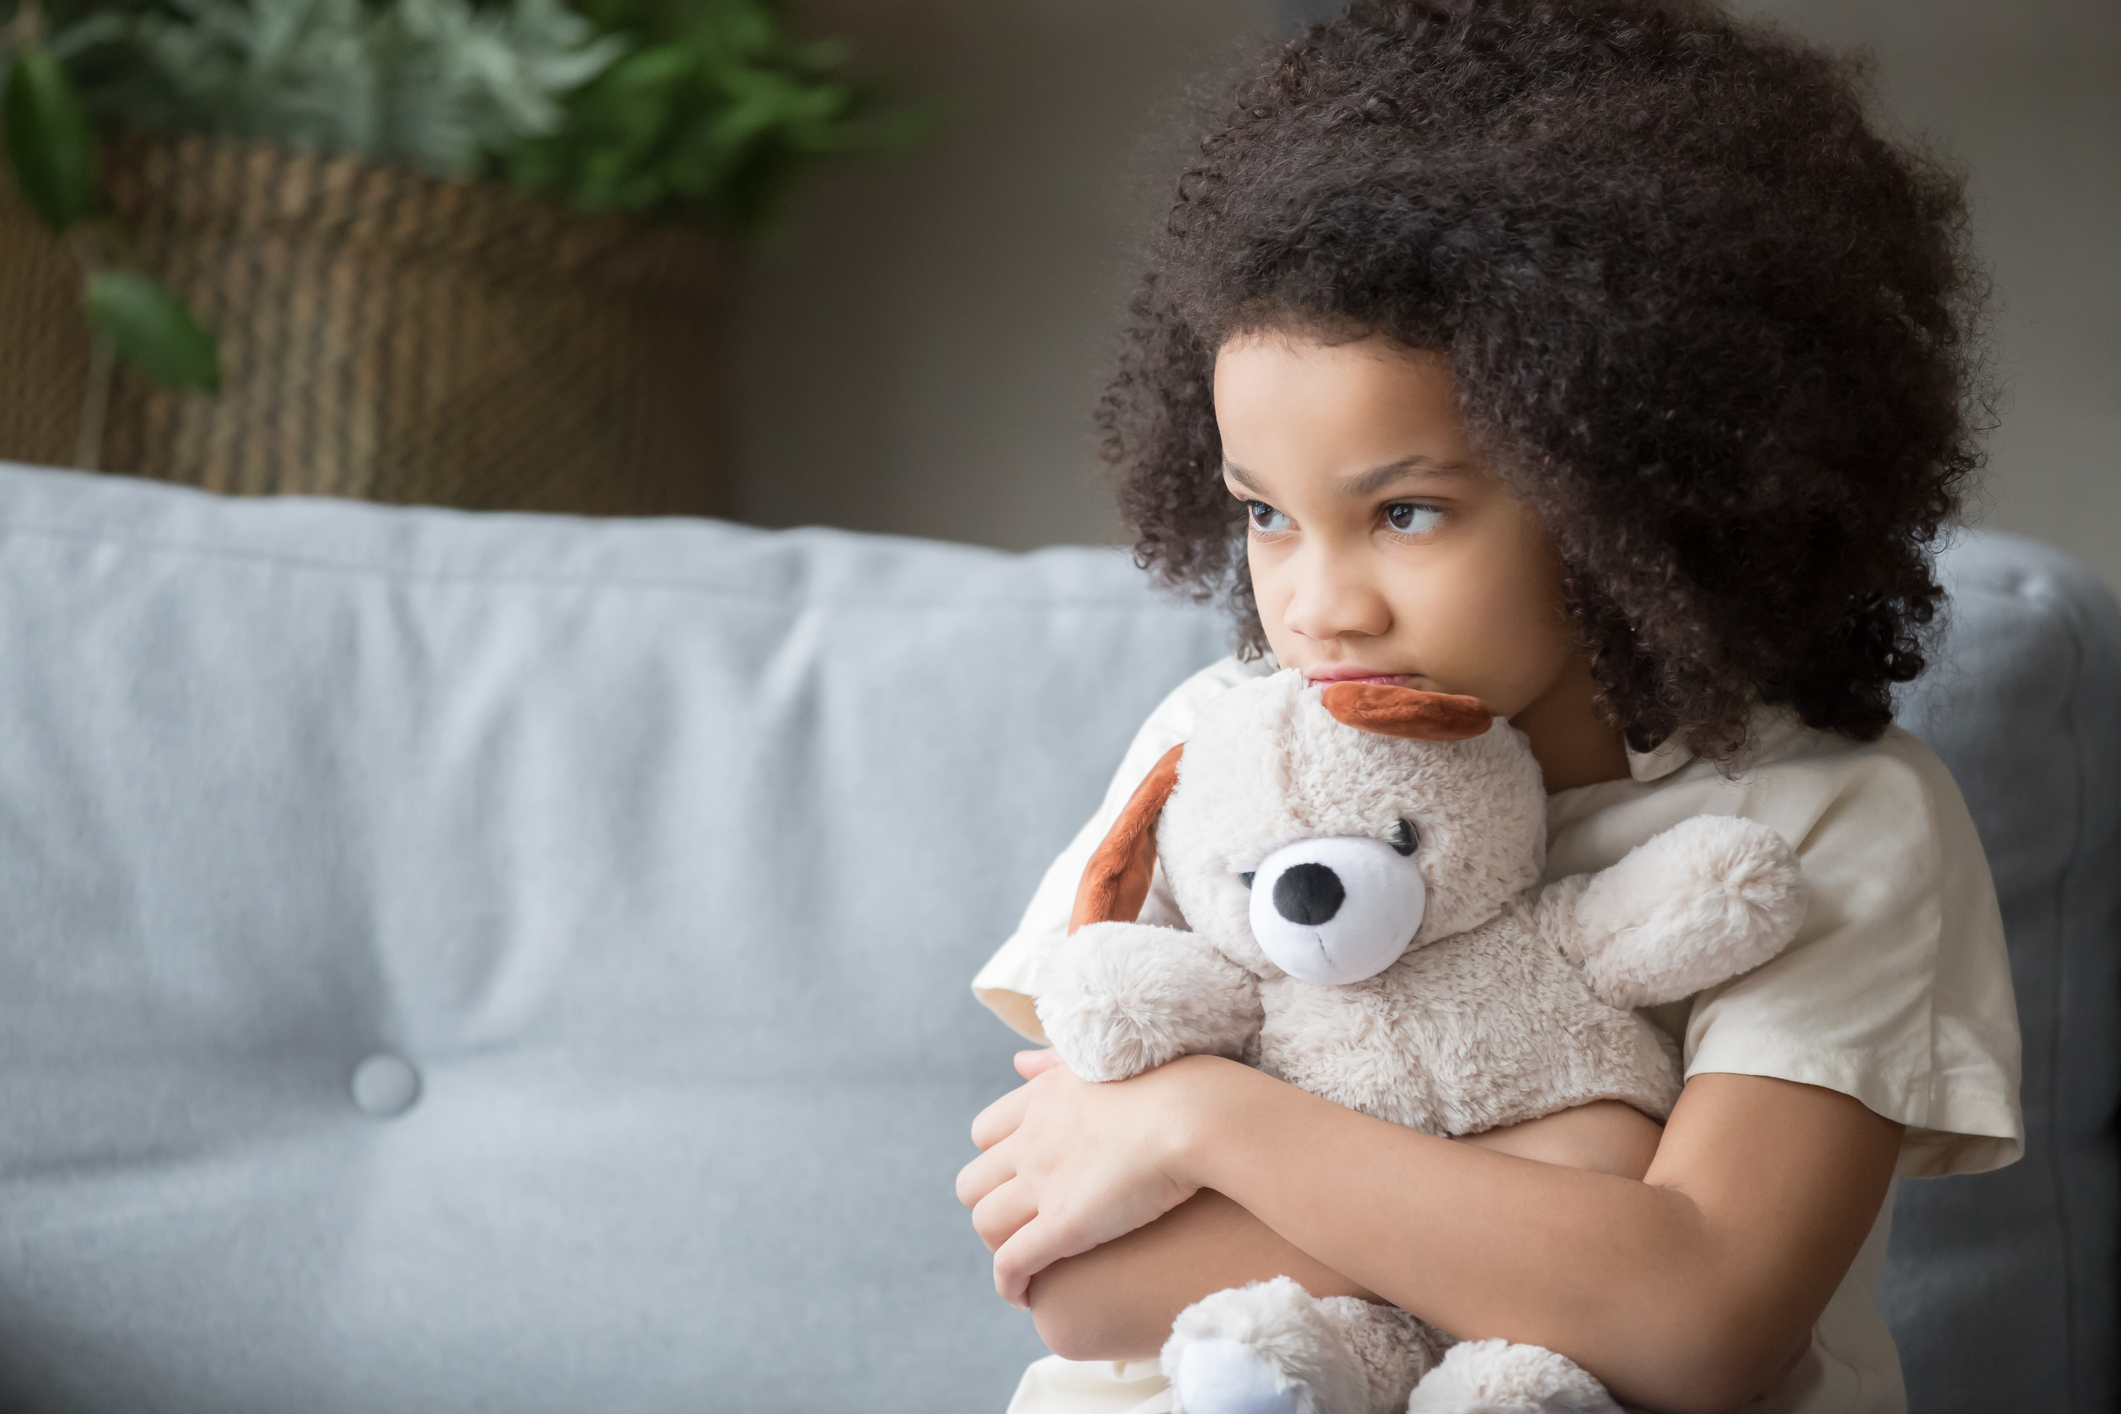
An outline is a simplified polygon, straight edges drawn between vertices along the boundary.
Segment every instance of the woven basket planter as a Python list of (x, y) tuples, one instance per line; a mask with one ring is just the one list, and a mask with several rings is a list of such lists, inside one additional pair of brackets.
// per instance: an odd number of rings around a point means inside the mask
[[(492, 183), (466, 183), (266, 145), (194, 138), (114, 141), (105, 148), (102, 180), (148, 271), (182, 294), (220, 341), (224, 386), (218, 395), (168, 394), (123, 371), (109, 388), (100, 439), (102, 468), (233, 492), (330, 494), (395, 502), (601, 514), (726, 514), (734, 402), (724, 346), (734, 261), (721, 238), (692, 226), (577, 213)], [(90, 343), (78, 310), (79, 276), (69, 256), (10, 195), (0, 199), (0, 457), (58, 465), (73, 459), (88, 391)]]

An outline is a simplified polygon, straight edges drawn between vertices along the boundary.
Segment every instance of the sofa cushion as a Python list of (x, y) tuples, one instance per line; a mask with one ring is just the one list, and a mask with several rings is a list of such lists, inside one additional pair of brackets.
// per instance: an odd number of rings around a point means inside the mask
[(0, 1132), (0, 1408), (118, 1411), (771, 1411), (998, 1409), (1039, 1346), (1026, 1318), (994, 1297), (985, 1254), (951, 1192), (973, 1112), (1011, 1084), (1012, 1037), (969, 998), (966, 982), (1101, 789), (1132, 728), (1169, 686), (1226, 649), (1212, 617), (1151, 598), (1120, 555), (1068, 548), (1023, 556), (814, 530), (777, 535), (704, 522), (609, 522), (223, 499), (133, 481), (0, 469)]

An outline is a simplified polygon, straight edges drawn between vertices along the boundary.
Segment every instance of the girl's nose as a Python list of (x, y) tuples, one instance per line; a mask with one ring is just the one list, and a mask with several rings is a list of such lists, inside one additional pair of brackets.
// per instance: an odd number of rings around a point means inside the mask
[(1289, 566), (1298, 578), (1285, 613), (1285, 627), (1313, 641), (1328, 641), (1344, 636), (1379, 636), (1390, 630), (1392, 617), (1389, 605), (1369, 577), (1343, 557), (1319, 555), (1302, 564)]

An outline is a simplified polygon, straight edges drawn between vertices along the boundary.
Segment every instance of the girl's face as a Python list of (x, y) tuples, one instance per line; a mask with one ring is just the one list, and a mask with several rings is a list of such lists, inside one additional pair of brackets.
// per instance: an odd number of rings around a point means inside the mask
[(1534, 722), (1567, 708), (1579, 732), (1596, 691), (1562, 606), (1560, 564), (1536, 515), (1479, 463), (1458, 414), (1449, 364), (1441, 355), (1403, 351), (1375, 338), (1329, 345), (1302, 336), (1269, 333), (1235, 338), (1220, 349), (1213, 382), (1229, 493), (1245, 504), (1250, 526), (1247, 559), (1267, 640), (1282, 666), (1301, 669), (1314, 681), (1369, 679), (1476, 697), (1535, 736)]

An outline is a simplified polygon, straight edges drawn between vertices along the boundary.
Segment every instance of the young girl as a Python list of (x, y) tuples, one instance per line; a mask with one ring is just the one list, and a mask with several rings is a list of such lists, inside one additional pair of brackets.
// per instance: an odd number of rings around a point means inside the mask
[[(1681, 1049), (1686, 1087), (1666, 1126), (1606, 1103), (1454, 1142), (1346, 1111), (1230, 1060), (1192, 1056), (1120, 1084), (1088, 1085), (1038, 1051), (1019, 1059), (1027, 1082), (976, 1120), (980, 1155), (959, 1179), (1005, 1297), (1030, 1307), (1055, 1357), (1031, 1367), (1011, 1408), (1019, 1414), (1169, 1409), (1153, 1359), (1180, 1308), (1216, 1289), (1288, 1273), (1315, 1293), (1387, 1299), (1462, 1338), (1507, 1337), (1564, 1352), (1635, 1407), (1880, 1414), (1905, 1408), (1895, 1351), (1875, 1308), (1894, 1176), (1984, 1171), (2019, 1153), (2016, 1017), (1993, 888), (1963, 802), (1935, 755), (1891, 723), (1890, 689), (1923, 668), (1920, 634), (1942, 599), (1926, 554), (1977, 459), (1968, 431), (1970, 282), (1956, 182), (1870, 130), (1847, 65), (1681, 0), (1375, 0), (1294, 43), (1243, 84), (1182, 184), (1101, 417), (1142, 561), (1180, 585), (1230, 591), (1244, 651), (1185, 683), (1145, 724), (1099, 813), (1049, 871), (1017, 932), (973, 984), (984, 1001), (1035, 1040), (1036, 955), (1064, 933), (1077, 875), (1123, 801), (1211, 694), (1272, 667), (1476, 695), (1528, 736), (1550, 789), (1548, 879), (1596, 869), (1691, 814), (1740, 814), (1778, 828), (1800, 854), (1811, 906), (1797, 943), (1766, 967), (1653, 1014)], [(1160, 886), (1145, 917), (1175, 923)]]

